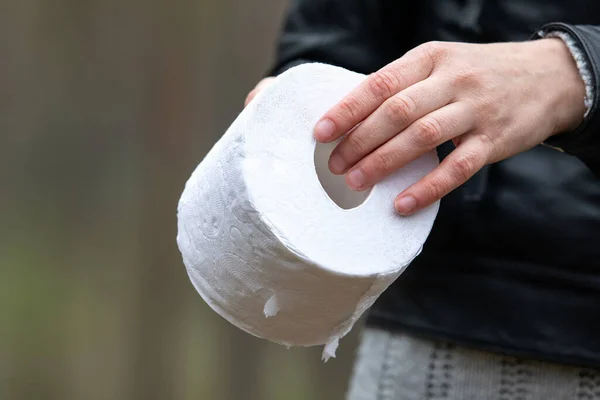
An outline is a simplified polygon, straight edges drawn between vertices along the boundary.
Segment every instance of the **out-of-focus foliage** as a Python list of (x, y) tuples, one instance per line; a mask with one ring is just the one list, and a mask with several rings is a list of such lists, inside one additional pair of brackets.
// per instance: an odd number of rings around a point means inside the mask
[(189, 283), (176, 246), (176, 203), (188, 175), (240, 110), (246, 93), (262, 75), (270, 60), (285, 3), (281, 0), (182, 0), (164, 1), (120, 0), (4, 0), (0, 2), (0, 399), (118, 400), (179, 399), (255, 400), (342, 399), (352, 360), (356, 334), (344, 340), (337, 359), (322, 365), (319, 349), (287, 349), (250, 336), (229, 325), (205, 305)]

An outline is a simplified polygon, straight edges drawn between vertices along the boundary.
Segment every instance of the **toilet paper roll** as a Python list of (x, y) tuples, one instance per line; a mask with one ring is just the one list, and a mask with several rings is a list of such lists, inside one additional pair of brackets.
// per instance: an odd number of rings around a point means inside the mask
[(360, 83), (366, 76), (337, 67), (321, 64), (306, 64), (291, 69), (281, 75), (257, 96), (239, 116), (198, 166), (186, 184), (178, 206), (178, 244), (190, 278), (197, 291), (212, 309), (236, 326), (253, 335), (289, 346), (325, 345), (323, 356), (325, 360), (334, 355), (340, 338), (347, 334), (360, 316), (419, 253), (430, 231), (438, 210), (438, 202), (410, 217), (402, 217), (395, 212), (393, 205), (395, 196), (438, 165), (436, 152), (424, 155), (374, 186), (363, 203), (351, 209), (342, 209), (328, 196), (317, 175), (315, 163), (327, 164), (326, 157), (315, 160), (315, 142), (312, 133), (315, 124), (324, 113)]

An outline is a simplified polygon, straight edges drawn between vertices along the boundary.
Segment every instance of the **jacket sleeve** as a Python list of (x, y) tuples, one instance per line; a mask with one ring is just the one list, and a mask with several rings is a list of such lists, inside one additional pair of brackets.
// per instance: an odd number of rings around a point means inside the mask
[[(402, 55), (415, 45), (409, 40), (411, 29), (410, 22), (416, 18), (410, 18), (413, 10), (412, 2), (397, 0), (292, 0), (287, 12), (282, 31), (279, 38), (275, 62), (269, 74), (277, 75), (294, 66), (308, 62), (320, 62), (339, 66), (357, 72), (367, 74), (375, 71)], [(401, 20), (397, 19), (398, 13), (395, 9), (392, 13), (389, 7), (402, 7)]]
[(553, 31), (568, 35), (576, 48), (571, 50), (586, 86), (586, 105), (588, 109), (583, 122), (575, 131), (563, 133), (553, 136), (546, 141), (547, 145), (560, 149), (581, 159), (592, 171), (596, 176), (600, 177), (600, 104), (599, 100), (600, 94), (600, 26), (582, 25), (572, 25), (560, 23), (552, 23), (545, 26), (536, 34), (536, 38), (550, 36)]

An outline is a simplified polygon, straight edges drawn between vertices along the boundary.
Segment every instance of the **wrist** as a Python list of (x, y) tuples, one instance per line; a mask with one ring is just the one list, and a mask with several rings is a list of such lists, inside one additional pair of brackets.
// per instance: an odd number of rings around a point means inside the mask
[(544, 59), (549, 67), (556, 70), (556, 78), (550, 87), (553, 99), (549, 104), (549, 110), (548, 114), (554, 117), (554, 128), (551, 133), (550, 136), (575, 130), (583, 121), (585, 115), (587, 110), (586, 103), (586, 87), (572, 53), (568, 46), (562, 38), (554, 37), (550, 37), (536, 41), (545, 56)]

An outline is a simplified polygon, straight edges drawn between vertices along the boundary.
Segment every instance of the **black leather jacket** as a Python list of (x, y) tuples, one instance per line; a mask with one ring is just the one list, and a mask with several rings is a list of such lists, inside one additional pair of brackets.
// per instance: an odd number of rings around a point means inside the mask
[[(421, 43), (434, 40), (472, 42), (522, 41), (532, 39), (540, 28), (566, 31), (572, 35), (585, 55), (592, 73), (595, 96), (592, 108), (582, 125), (575, 131), (550, 138), (549, 144), (561, 147), (565, 153), (543, 145), (485, 168), (467, 183), (443, 199), (438, 217), (423, 252), (373, 306), (368, 322), (483, 349), (555, 361), (600, 367), (600, 110), (600, 0), (423, 0), (419, 1), (383, 0), (297, 0), (292, 2), (280, 40), (273, 75), (306, 61), (326, 62), (364, 73), (371, 73)], [(445, 145), (438, 149), (442, 157), (451, 150)]]

